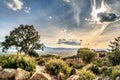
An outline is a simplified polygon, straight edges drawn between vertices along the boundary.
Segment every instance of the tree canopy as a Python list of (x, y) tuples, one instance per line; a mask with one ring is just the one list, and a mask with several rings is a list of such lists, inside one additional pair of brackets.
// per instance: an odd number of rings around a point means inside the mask
[(86, 63), (90, 63), (95, 59), (96, 55), (97, 54), (93, 51), (92, 51), (88, 48), (79, 48), (77, 52), (77, 55)]
[(120, 37), (116, 38), (115, 39), (112, 43), (111, 41), (109, 46), (111, 47), (111, 51), (108, 57), (110, 61), (112, 64), (113, 65), (119, 65), (120, 63)]
[(40, 43), (40, 36), (38, 32), (38, 30), (37, 32), (33, 25), (20, 25), (19, 27), (14, 29), (15, 30), (10, 31), (10, 34), (6, 36), (5, 35), (5, 39), (1, 44), (3, 48), (3, 50), (2, 48), (3, 52), (7, 51), (11, 46), (12, 48), (12, 46), (16, 48), (18, 52), (25, 52), (23, 53), (28, 54), (29, 51), (36, 49), (43, 49), (43, 44)]

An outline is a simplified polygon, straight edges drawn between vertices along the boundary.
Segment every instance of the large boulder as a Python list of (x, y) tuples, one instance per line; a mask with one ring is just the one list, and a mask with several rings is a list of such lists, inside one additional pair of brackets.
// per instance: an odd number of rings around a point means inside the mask
[(15, 78), (15, 80), (28, 80), (30, 77), (30, 72), (24, 70), (20, 68), (19, 67), (16, 71)]
[(71, 76), (66, 80), (79, 80), (79, 75), (73, 75)]
[(0, 79), (4, 80), (9, 79), (14, 79), (14, 78), (16, 71), (15, 69), (2, 69), (4, 70), (0, 71)]
[(35, 72), (30, 79), (31, 80), (52, 80), (49, 74), (39, 72)]

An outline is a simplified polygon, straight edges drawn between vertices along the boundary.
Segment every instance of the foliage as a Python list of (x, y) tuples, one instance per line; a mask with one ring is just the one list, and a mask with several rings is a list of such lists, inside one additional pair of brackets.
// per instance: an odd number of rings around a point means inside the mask
[(109, 59), (113, 66), (114, 65), (119, 65), (120, 63), (120, 37), (116, 38), (115, 39), (112, 43), (111, 41), (109, 46), (111, 47), (111, 54), (110, 52), (108, 59), (109, 57)]
[(80, 64), (69, 62), (68, 63), (69, 67), (71, 67), (77, 69), (82, 69), (84, 66), (84, 64)]
[(91, 66), (87, 69), (90, 70), (95, 74), (98, 75), (96, 74), (101, 74), (101, 70), (98, 66), (94, 65)]
[(45, 65), (46, 61), (44, 58), (38, 58), (37, 60), (37, 64), (42, 66)]
[(67, 76), (69, 76), (70, 70), (70, 68), (63, 60), (59, 59), (52, 59), (46, 63), (45, 68), (46, 70), (49, 74), (57, 76), (61, 71), (63, 73)]
[(111, 67), (102, 67), (102, 69), (101, 69), (103, 74), (106, 76), (111, 76), (112, 70), (115, 68)]
[(82, 57), (82, 60), (86, 63), (91, 63), (94, 59), (95, 61), (96, 54), (93, 50), (92, 52), (89, 48), (80, 48), (79, 50), (78, 48), (77, 54), (81, 59)]
[(84, 70), (83, 68), (79, 73), (79, 80), (94, 80), (95, 76), (92, 72)]
[(17, 68), (21, 68), (27, 71), (33, 72), (35, 69), (35, 67), (36, 63), (35, 58), (33, 58), (27, 55), (9, 55), (8, 57), (7, 55), (6, 62), (5, 60), (3, 64), (2, 62), (2, 67), (5, 68), (12, 68), (16, 69)]
[(28, 55), (32, 57), (39, 57), (39, 55), (36, 51), (32, 50), (28, 52)]
[(39, 49), (43, 48), (43, 44), (40, 43), (40, 36), (36, 30), (35, 29), (33, 25), (20, 25), (19, 27), (14, 29), (15, 30), (10, 31), (10, 35), (9, 36), (5, 36), (5, 42), (4, 40), (1, 44), (3, 48), (3, 51), (6, 52), (10, 47), (14, 46), (17, 50), (19, 52), (25, 52), (25, 54), (29, 54), (28, 53), (30, 50)]
[(116, 78), (116, 77), (120, 76), (120, 70), (114, 69), (112, 71), (111, 77), (115, 80)]

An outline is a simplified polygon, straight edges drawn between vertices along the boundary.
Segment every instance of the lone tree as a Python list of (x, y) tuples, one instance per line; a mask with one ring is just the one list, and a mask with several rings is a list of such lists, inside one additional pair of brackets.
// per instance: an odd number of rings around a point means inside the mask
[(40, 36), (36, 30), (35, 29), (33, 25), (20, 25), (19, 27), (14, 29), (15, 30), (10, 31), (10, 35), (9, 36), (5, 36), (5, 42), (4, 40), (1, 44), (3, 48), (2, 51), (5, 52), (11, 47), (15, 47), (17, 51), (21, 53), (21, 52), (25, 52), (23, 53), (28, 54), (28, 52), (33, 50), (36, 49), (43, 49), (43, 44), (40, 43)]
[(86, 64), (89, 63), (90, 63), (95, 60), (96, 54), (96, 52), (94, 51), (92, 51), (88, 48), (79, 48), (77, 52), (77, 54)]
[(119, 65), (120, 63), (120, 37), (116, 38), (115, 39), (112, 43), (111, 41), (109, 46), (111, 47), (111, 51), (108, 57), (110, 62), (113, 64), (111, 65)]

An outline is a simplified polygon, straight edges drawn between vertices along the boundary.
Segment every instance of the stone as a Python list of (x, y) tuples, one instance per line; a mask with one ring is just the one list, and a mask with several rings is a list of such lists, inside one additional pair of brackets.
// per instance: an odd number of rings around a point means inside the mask
[(15, 76), (15, 80), (28, 80), (30, 77), (30, 72), (24, 70), (20, 68), (17, 68)]
[(79, 75), (73, 75), (71, 76), (66, 80), (79, 80)]
[(109, 78), (108, 78), (104, 78), (104, 80), (113, 80)]
[(120, 76), (118, 76), (117, 75), (116, 80), (120, 80)]
[(57, 77), (58, 80), (65, 80), (63, 78), (64, 74), (61, 72), (60, 71)]
[(39, 72), (35, 72), (30, 79), (31, 80), (52, 80), (49, 74)]
[(13, 79), (15, 76), (16, 70), (14, 69), (2, 69), (4, 70), (0, 71), (0, 79), (4, 80), (7, 79)]
[(2, 70), (2, 66), (0, 66), (0, 72)]

